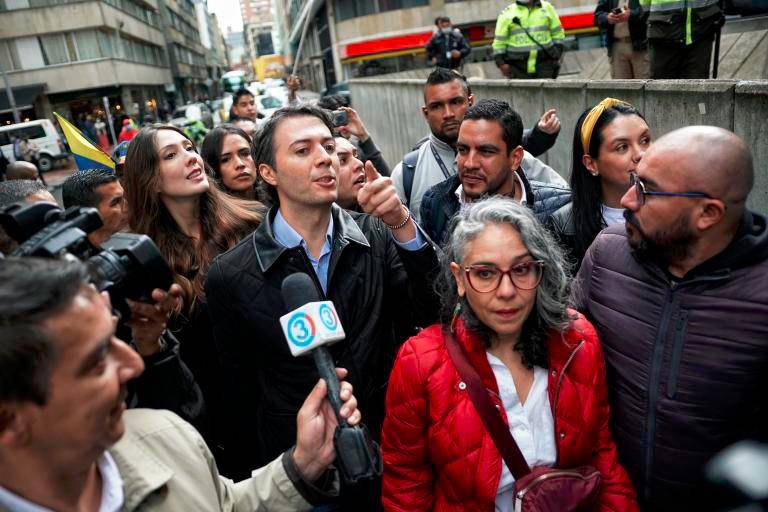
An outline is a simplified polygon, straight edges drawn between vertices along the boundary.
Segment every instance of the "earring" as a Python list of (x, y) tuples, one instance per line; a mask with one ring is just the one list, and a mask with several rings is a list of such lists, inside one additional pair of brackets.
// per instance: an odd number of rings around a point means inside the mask
[(592, 176), (597, 177), (599, 174), (599, 172), (595, 171), (596, 172), (591, 172)]
[(460, 303), (457, 298), (457, 302), (455, 308), (454, 306), (453, 316), (450, 325), (450, 330), (452, 334), (454, 331), (455, 324), (461, 312), (461, 303)]

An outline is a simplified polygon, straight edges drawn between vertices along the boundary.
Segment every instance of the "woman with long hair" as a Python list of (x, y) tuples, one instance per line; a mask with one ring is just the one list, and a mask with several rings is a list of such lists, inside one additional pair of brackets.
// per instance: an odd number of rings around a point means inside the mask
[(257, 227), (263, 218), (263, 207), (260, 203), (232, 197), (211, 185), (205, 164), (191, 140), (179, 129), (170, 125), (155, 124), (141, 129), (132, 141), (126, 156), (122, 180), (128, 212), (128, 221), (131, 231), (149, 236), (155, 243), (173, 271), (175, 280), (182, 289), (183, 306), (172, 316), (169, 327), (179, 340), (181, 357), (192, 372), (203, 393), (209, 420), (202, 430), (221, 464), (221, 453), (217, 451), (213, 420), (217, 420), (222, 398), (222, 377), (219, 371), (211, 324), (204, 298), (204, 283), (209, 266), (217, 255), (233, 247), (242, 238)]
[(567, 251), (577, 270), (589, 246), (602, 229), (612, 224), (624, 221), (620, 200), (629, 187), (629, 173), (634, 171), (651, 142), (651, 132), (642, 114), (627, 102), (607, 97), (595, 106), (583, 112), (577, 123), (573, 139), (572, 166), (570, 181), (572, 201), (553, 214), (550, 227)]
[(596, 510), (638, 511), (633, 486), (617, 459), (616, 447), (608, 427), (609, 413), (603, 355), (595, 329), (582, 315), (566, 308), (568, 280), (564, 258), (556, 243), (527, 207), (499, 196), (475, 203), (457, 215), (444, 253), (438, 285), (442, 303), (441, 323), (425, 329), (401, 346), (388, 385), (382, 441), (383, 462), (383, 506), (386, 511), (513, 511), (514, 478), (477, 409), (455, 357), (458, 351), (478, 375), (491, 403), (488, 408), (504, 423), (530, 467), (549, 466), (566, 469), (590, 464), (600, 473), (602, 483), (596, 498)]
[(241, 129), (229, 124), (223, 124), (210, 131), (206, 136), (201, 145), (201, 156), (212, 172), (214, 178), (221, 189), (230, 194), (248, 200), (253, 200), (257, 198), (255, 185), (257, 177), (256, 169), (252, 157), (252, 138)]

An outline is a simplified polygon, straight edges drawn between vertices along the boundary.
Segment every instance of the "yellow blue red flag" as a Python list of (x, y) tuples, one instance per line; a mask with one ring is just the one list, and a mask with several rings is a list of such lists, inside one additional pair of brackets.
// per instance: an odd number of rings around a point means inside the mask
[(115, 163), (109, 156), (94, 144), (77, 128), (57, 113), (54, 112), (74, 157), (79, 170), (83, 170), (95, 168), (111, 170), (115, 171)]

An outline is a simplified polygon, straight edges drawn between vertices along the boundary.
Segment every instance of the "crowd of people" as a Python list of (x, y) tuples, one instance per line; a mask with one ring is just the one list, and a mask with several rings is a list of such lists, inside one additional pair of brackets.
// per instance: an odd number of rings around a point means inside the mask
[[(455, 70), (436, 68), (425, 81), (422, 114), (430, 132), (391, 170), (357, 112), (340, 97), (282, 107), (256, 130), (252, 96), (243, 92), (233, 106), (232, 122), (210, 130), (198, 148), (184, 131), (163, 123), (144, 127), (132, 138), (117, 171), (80, 170), (63, 187), (64, 206), (96, 207), (104, 224), (87, 236), (96, 247), (123, 229), (150, 237), (168, 264), (175, 284), (153, 290), (151, 302), (129, 302), (130, 319), (113, 318), (108, 294), (96, 291), (82, 262), (11, 256), (0, 260), (0, 510), (268, 510), (519, 511), (521, 469), (506, 456), (510, 445), (521, 454), (526, 471), (589, 469), (598, 484), (578, 505), (604, 511), (718, 510), (724, 494), (706, 479), (705, 464), (725, 447), (745, 439), (766, 440), (768, 371), (768, 229), (765, 216), (745, 207), (755, 177), (751, 151), (737, 135), (716, 127), (684, 126), (657, 139), (639, 109), (620, 99), (606, 98), (581, 114), (573, 134), (572, 169), (556, 171), (536, 158), (554, 144), (562, 129), (555, 109), (547, 111), (529, 131), (507, 101), (475, 98), (466, 79)], [(290, 312), (281, 295), (282, 281), (296, 272), (309, 274), (320, 298), (333, 302), (346, 339), (328, 347), (340, 378), (342, 408), (336, 417), (311, 357), (292, 357), (279, 318)], [(339, 474), (333, 435), (339, 422), (362, 423), (381, 447), (382, 477), (352, 483)], [(40, 184), (24, 179), (0, 182), (0, 203), (52, 201)], [(554, 501), (557, 510), (576, 510), (563, 502)]]

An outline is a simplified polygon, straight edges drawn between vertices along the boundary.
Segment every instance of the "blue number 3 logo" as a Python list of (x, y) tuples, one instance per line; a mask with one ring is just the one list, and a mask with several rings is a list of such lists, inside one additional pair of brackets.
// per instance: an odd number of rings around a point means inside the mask
[(296, 346), (303, 347), (310, 345), (314, 339), (316, 334), (316, 331), (314, 323), (311, 318), (302, 312), (297, 313), (289, 319), (287, 326), (288, 335), (287, 336), (289, 341)]

